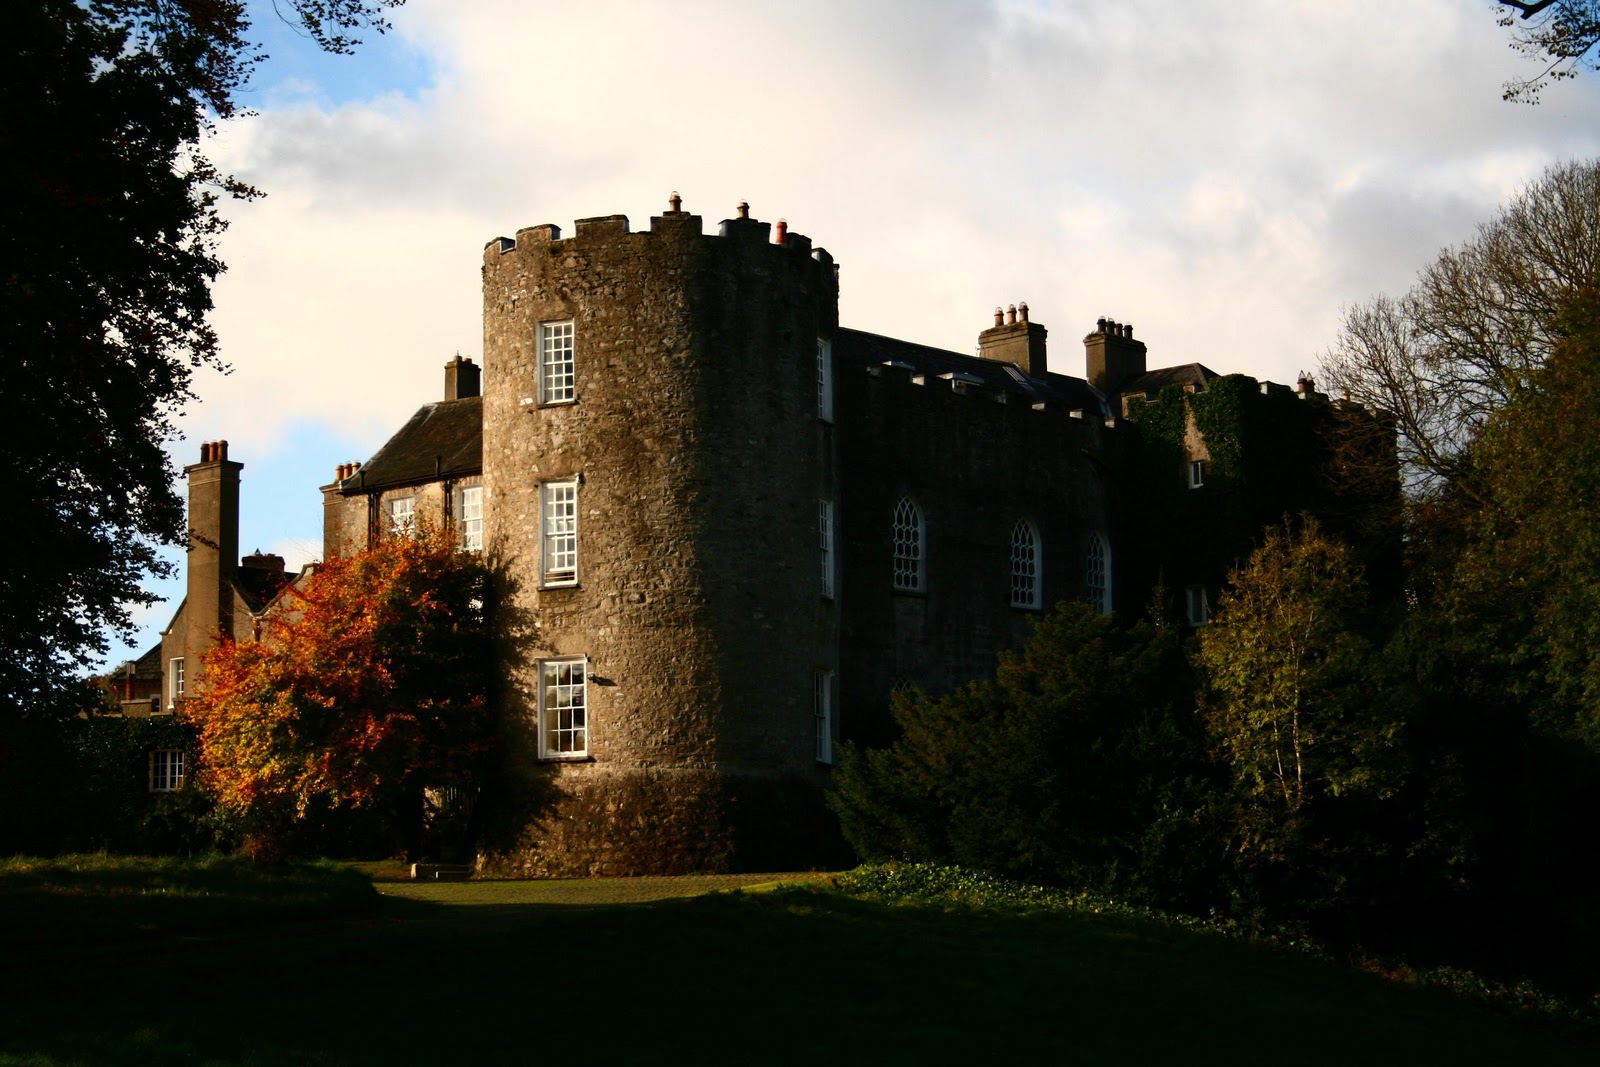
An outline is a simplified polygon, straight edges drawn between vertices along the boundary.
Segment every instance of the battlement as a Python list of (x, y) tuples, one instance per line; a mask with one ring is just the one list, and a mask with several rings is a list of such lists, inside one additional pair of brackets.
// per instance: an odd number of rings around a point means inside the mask
[(1017, 408), (1029, 413), (1030, 418), (1068, 418), (1086, 427), (1115, 431), (1121, 424), (1116, 417), (1104, 414), (1098, 406), (1087, 406), (1082, 398), (1032, 392), (1018, 387), (1020, 383), (1002, 382), (963, 370), (930, 371), (903, 361), (890, 359), (860, 368), (868, 377), (882, 380), (902, 391), (900, 403), (917, 404), (918, 393), (930, 399), (948, 394), (1005, 408)]
[[(683, 210), (681, 198), (675, 191), (669, 200), (669, 210), (661, 215), (651, 217), (649, 230), (640, 232), (632, 230), (627, 215), (616, 214), (575, 220), (571, 237), (563, 237), (561, 226), (550, 223), (521, 228), (511, 237), (500, 236), (486, 243), (484, 250), (486, 262), (515, 251), (539, 245), (554, 246), (595, 239), (610, 239), (632, 236), (643, 238), (656, 236), (679, 239), (705, 237), (703, 217)], [(748, 203), (740, 200), (733, 218), (722, 220), (712, 238), (725, 240), (740, 246), (767, 245), (792, 255), (805, 255), (825, 266), (833, 266), (833, 257), (824, 247), (814, 247), (810, 237), (789, 230), (786, 218), (774, 224), (750, 217)]]

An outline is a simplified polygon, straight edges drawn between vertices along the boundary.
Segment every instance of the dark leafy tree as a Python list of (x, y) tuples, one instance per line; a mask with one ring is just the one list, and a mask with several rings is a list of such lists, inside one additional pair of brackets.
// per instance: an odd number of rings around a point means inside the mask
[(1472, 450), (1473, 476), (1482, 487), (1482, 503), (1454, 517), (1458, 529), (1448, 578), (1436, 592), (1438, 604), (1492, 637), (1476, 652), (1483, 662), (1499, 664), (1512, 698), (1530, 708), (1542, 729), (1580, 741), (1600, 756), (1600, 287), (1579, 293), (1557, 319), (1557, 340), (1548, 361), (1485, 427)]
[(1369, 814), (1394, 794), (1403, 779), (1400, 747), (1404, 727), (1376, 686), (1367, 593), (1352, 551), (1309, 520), (1268, 529), (1263, 544), (1231, 576), (1211, 623), (1199, 633), (1198, 661), (1204, 673), (1207, 736), (1232, 782), (1220, 805), (1229, 826), (1238, 896), (1268, 910), (1305, 914), (1343, 908), (1352, 881), (1384, 850)]
[[(257, 60), (242, 0), (44, 0), (20, 7), (6, 19), (5, 74), (0, 86), (0, 344), (6, 368), (7, 427), (0, 448), (8, 505), (0, 522), (0, 537), (28, 560), (0, 571), (0, 700), (10, 709), (39, 710), (70, 703), (70, 680), (104, 651), (106, 628), (128, 627), (130, 606), (151, 601), (140, 580), (164, 569), (154, 545), (183, 542), (183, 515), (163, 446), (175, 436), (174, 415), (188, 398), (195, 368), (220, 365), (215, 334), (207, 323), (211, 284), (220, 271), (218, 197), (251, 195), (253, 190), (216, 172), (198, 149), (209, 124), (238, 114), (238, 94)], [(326, 49), (349, 51), (359, 28), (384, 29), (379, 13), (402, 0), (299, 0), (291, 7), (305, 31)]]
[(1597, 67), (1596, 50), (1600, 42), (1600, 2), (1591, 0), (1497, 0), (1502, 7), (1514, 9), (1500, 14), (1500, 25), (1513, 29), (1513, 48), (1544, 65), (1535, 76), (1506, 83), (1503, 96), (1507, 101), (1537, 103), (1540, 91), (1547, 83), (1575, 77), (1584, 66)]
[(492, 735), (486, 699), (490, 652), (483, 608), (487, 572), (478, 554), (462, 550), (448, 533), (423, 531), (413, 538), (391, 538), (364, 552), (322, 563), (304, 587), (295, 590), (289, 610), (270, 620), (260, 642), (224, 642), (206, 657), (204, 686), (187, 702), (182, 716), (195, 725), (199, 743), (198, 778), (224, 813), (236, 820), (255, 851), (275, 852), (294, 825), (320, 809), (375, 809), (389, 817), (410, 854), (417, 850), (425, 788), (472, 788)]
[(1600, 628), (1600, 539), (1600, 391), (1600, 314), (1600, 162), (1555, 166), (1511, 202), (1469, 242), (1440, 256), (1402, 299), (1381, 298), (1351, 311), (1322, 377), (1371, 408), (1393, 414), (1407, 471), (1408, 606), (1380, 656), (1384, 703), (1403, 713), (1408, 777), (1394, 801), (1384, 804), (1413, 886), (1404, 908), (1390, 908), (1396, 933), (1441, 939), (1438, 955), (1462, 949), (1511, 970), (1527, 967), (1580, 980), (1590, 948), (1566, 952), (1550, 947), (1600, 944), (1590, 902), (1600, 854), (1571, 829), (1600, 819)]

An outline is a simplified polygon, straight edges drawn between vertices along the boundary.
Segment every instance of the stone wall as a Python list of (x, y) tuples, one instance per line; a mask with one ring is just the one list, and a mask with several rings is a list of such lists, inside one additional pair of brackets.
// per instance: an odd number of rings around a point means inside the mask
[(324, 558), (337, 558), (363, 550), (372, 544), (374, 535), (380, 538), (388, 532), (390, 502), (398, 498), (412, 498), (414, 502), (414, 517), (416, 521), (442, 527), (454, 521), (455, 495), (459, 489), (483, 484), (480, 475), (468, 475), (463, 477), (405, 486), (394, 486), (368, 491), (342, 490), (338, 482), (322, 487), (324, 502), (323, 522)]
[[(887, 695), (895, 687), (912, 686), (936, 693), (993, 673), (997, 652), (1020, 647), (1039, 611), (1010, 605), (1011, 533), (1018, 519), (1028, 519), (1040, 534), (1042, 611), (1060, 600), (1083, 597), (1085, 538), (1097, 531), (1113, 544), (1116, 484), (1108, 472), (1121, 430), (1107, 427), (1098, 411), (1070, 412), (1058, 404), (1036, 408), (1012, 393), (1004, 404), (984, 390), (957, 391), (949, 381), (929, 376), (920, 384), (904, 369), (841, 367), (838, 394), (843, 470), (841, 515), (843, 532), (841, 711), (847, 737), (868, 741), (885, 740)], [(896, 591), (893, 580), (893, 508), (902, 495), (914, 500), (925, 518), (925, 592)], [(1112, 587), (1117, 607), (1129, 606), (1114, 572)]]

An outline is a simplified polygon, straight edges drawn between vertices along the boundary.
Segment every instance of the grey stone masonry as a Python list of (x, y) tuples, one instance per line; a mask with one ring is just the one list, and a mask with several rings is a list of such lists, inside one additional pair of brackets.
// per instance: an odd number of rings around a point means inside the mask
[[(819, 505), (837, 491), (832, 427), (818, 418), (818, 342), (836, 329), (837, 281), (831, 257), (797, 234), (773, 244), (769, 224), (738, 217), (707, 236), (699, 216), (672, 210), (635, 233), (621, 215), (579, 220), (570, 238), (551, 225), (524, 229), (485, 248), (483, 465), (487, 549), (507, 582), (498, 607), (503, 708), (513, 729), (509, 757), (524, 798), (502, 807), (519, 813), (489, 850), (488, 866), (523, 872), (668, 873), (759, 867), (765, 848), (796, 856), (796, 843), (823, 823), (814, 700), (817, 675), (837, 668), (838, 603), (823, 595), (819, 558)], [(587, 681), (584, 742), (578, 754), (540, 753), (540, 662), (556, 658), (582, 661)], [(547, 582), (541, 545), (541, 487), (552, 482), (576, 486), (576, 576)], [(570, 322), (570, 394), (562, 365), (541, 387), (541, 336), (563, 337)]]

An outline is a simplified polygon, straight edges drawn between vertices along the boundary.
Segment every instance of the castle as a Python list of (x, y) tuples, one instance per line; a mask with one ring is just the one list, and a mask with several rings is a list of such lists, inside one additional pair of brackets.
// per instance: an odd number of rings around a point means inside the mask
[[(483, 255), (483, 368), (459, 357), (447, 364), (443, 399), (424, 406), (365, 463), (341, 464), (323, 493), (326, 554), (349, 553), (429, 515), (487, 554), (505, 578), (498, 613), (498, 701), (511, 724), (498, 830), (483, 847), (484, 868), (515, 873), (653, 873), (793, 866), (824, 859), (830, 835), (821, 797), (840, 738), (880, 739), (888, 693), (899, 685), (942, 691), (991, 671), (996, 653), (1020, 645), (1033, 618), (1057, 601), (1082, 598), (1100, 612), (1142, 613), (1158, 580), (1189, 624), (1203, 624), (1229, 558), (1189, 559), (1177, 547), (1193, 538), (1152, 502), (1151, 478), (1196, 502), (1219, 492), (1240, 464), (1216, 462), (1188, 404), (1224, 378), (1197, 364), (1151, 370), (1131, 327), (1101, 319), (1085, 339), (1085, 378), (1050, 370), (1045, 331), (1024, 305), (995, 310), (969, 356), (839, 326), (837, 269), (829, 253), (801, 235), (750, 217), (744, 204), (711, 235), (674, 194), (669, 209), (637, 233), (621, 215), (578, 220), (570, 238), (546, 224), (489, 242)], [(242, 638), (292, 580), (272, 557), (237, 559), (238, 468), (219, 441), (188, 469), (192, 529), (188, 597), (162, 643), (163, 693), (181, 698), (185, 671), (219, 630)], [(1304, 379), (1295, 390), (1240, 379), (1260, 402), (1308, 411), (1330, 407)], [(1179, 420), (1161, 448), (1137, 421), (1160, 397), (1176, 401)]]

